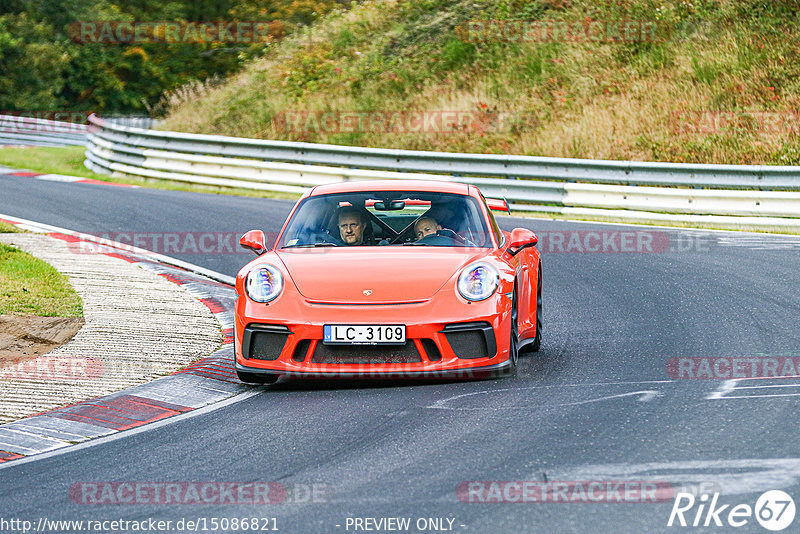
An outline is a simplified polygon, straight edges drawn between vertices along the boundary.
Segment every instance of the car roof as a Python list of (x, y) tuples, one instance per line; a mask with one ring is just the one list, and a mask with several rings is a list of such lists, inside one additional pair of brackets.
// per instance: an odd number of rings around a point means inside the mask
[(403, 191), (436, 192), (469, 195), (469, 185), (455, 182), (428, 180), (398, 179), (400, 180), (377, 180), (349, 181), (315, 186), (308, 195), (313, 196), (340, 193), (375, 191)]

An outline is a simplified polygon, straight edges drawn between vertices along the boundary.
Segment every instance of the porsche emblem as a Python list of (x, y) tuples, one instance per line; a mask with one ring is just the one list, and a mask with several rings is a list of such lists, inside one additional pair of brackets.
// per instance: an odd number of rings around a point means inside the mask
[(365, 296), (370, 296), (373, 292), (372, 290), (368, 289), (362, 291)]

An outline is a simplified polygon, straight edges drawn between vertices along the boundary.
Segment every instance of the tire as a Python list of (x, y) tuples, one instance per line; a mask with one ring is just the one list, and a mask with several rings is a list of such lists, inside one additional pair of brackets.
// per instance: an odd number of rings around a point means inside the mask
[(518, 318), (517, 309), (517, 298), (516, 283), (515, 285), (512, 298), (511, 325), (509, 335), (509, 360), (511, 364), (504, 376), (512, 376), (516, 375), (519, 357), (518, 340), (518, 326), (517, 322)]
[(536, 352), (540, 349), (542, 337), (542, 285), (541, 266), (540, 264), (538, 273), (537, 294), (536, 321), (536, 335), (533, 342), (529, 347), (530, 352)]
[(266, 384), (274, 384), (280, 377), (280, 375), (264, 374), (258, 374), (239, 371), (237, 369), (237, 375), (240, 381), (251, 384), (265, 385)]

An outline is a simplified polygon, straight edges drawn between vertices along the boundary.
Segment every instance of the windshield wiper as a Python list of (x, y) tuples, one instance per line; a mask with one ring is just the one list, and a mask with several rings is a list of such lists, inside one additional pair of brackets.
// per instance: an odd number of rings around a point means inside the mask
[(322, 243), (300, 244), (290, 245), (282, 247), (283, 249), (292, 248), (305, 248), (328, 247), (332, 247), (339, 246), (334, 243), (320, 242)]

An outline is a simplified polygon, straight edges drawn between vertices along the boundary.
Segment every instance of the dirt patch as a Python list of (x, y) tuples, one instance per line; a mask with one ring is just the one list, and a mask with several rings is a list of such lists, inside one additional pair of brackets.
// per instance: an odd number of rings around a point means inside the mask
[(20, 363), (35, 358), (52, 350), (70, 340), (81, 328), (85, 322), (83, 318), (0, 315), (0, 368)]

